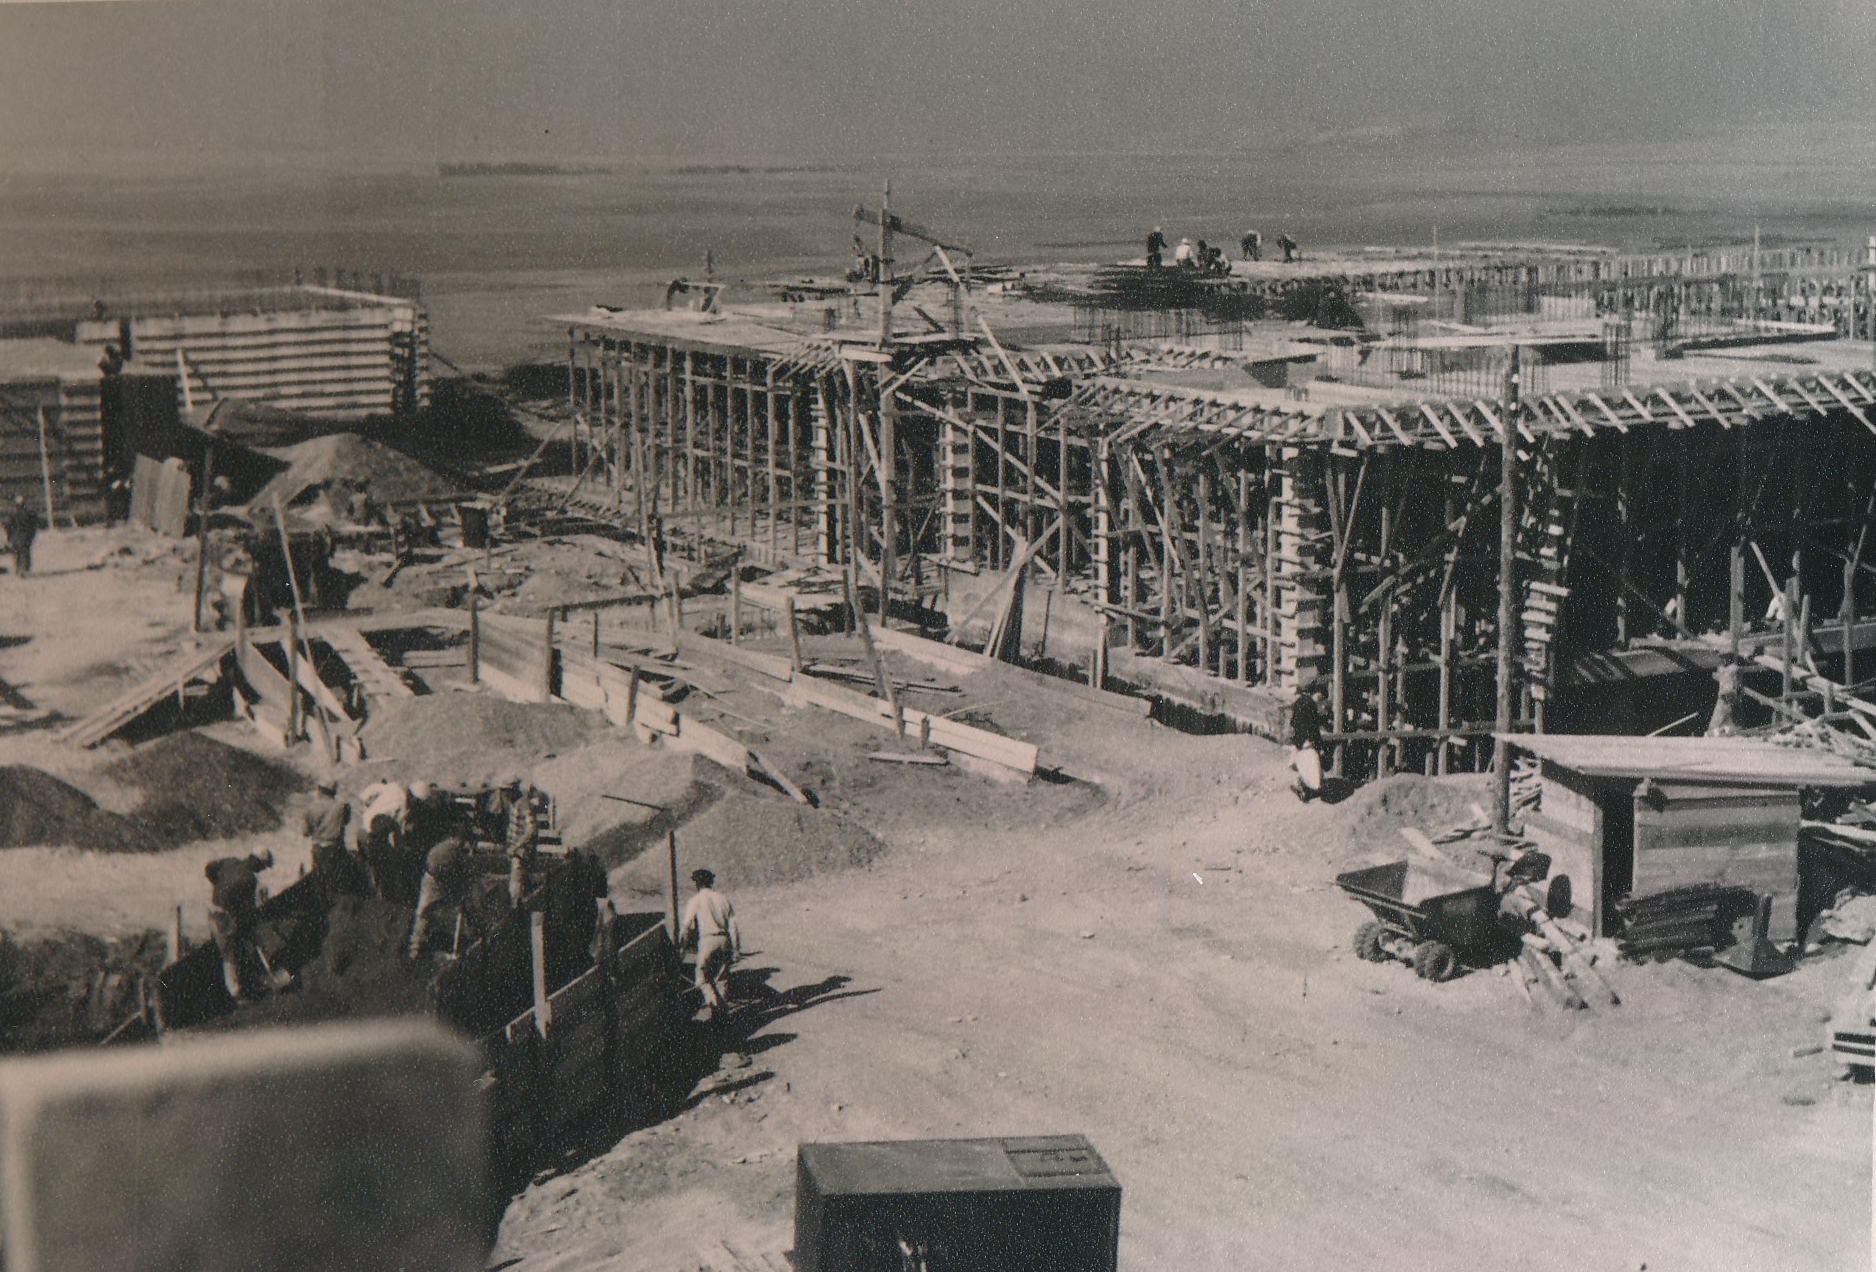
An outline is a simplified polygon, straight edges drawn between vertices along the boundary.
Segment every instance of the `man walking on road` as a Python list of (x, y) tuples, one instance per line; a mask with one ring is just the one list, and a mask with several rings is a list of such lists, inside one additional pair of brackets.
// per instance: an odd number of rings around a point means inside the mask
[(33, 542), (41, 526), (39, 514), (22, 496), (16, 498), (14, 507), (10, 511), (6, 524), (9, 547), (13, 557), (15, 573), (23, 578), (30, 572)]
[(732, 905), (726, 896), (714, 889), (715, 876), (709, 869), (699, 869), (692, 871), (691, 878), (697, 890), (685, 908), (680, 927), (680, 948), (696, 950), (695, 984), (705, 999), (708, 1020), (714, 1020), (724, 1014), (728, 999), (728, 973), (733, 961), (741, 956), (742, 941)]

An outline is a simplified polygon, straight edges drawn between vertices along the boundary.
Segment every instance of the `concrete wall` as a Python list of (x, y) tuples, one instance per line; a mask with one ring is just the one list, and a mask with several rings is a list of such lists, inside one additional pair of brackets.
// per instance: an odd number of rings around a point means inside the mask
[(238, 314), (196, 314), (80, 322), (75, 330), (79, 345), (100, 350), (120, 343), (122, 325), (129, 325), (135, 367), (158, 373), (174, 373), (179, 349), (185, 357), (191, 394), (198, 405), (220, 398), (242, 398), (325, 418), (348, 420), (403, 413), (428, 402), (427, 322), (415, 304), (387, 302), (383, 305)]

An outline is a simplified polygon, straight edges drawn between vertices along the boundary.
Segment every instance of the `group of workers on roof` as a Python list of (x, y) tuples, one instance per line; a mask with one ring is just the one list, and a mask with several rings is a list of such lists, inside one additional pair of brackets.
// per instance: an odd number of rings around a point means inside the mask
[[(1184, 270), (1192, 270), (1207, 276), (1225, 276), (1232, 272), (1231, 262), (1226, 258), (1224, 249), (1200, 239), (1195, 243), (1190, 237), (1182, 237), (1173, 250), (1173, 267)], [(1163, 228), (1156, 226), (1146, 238), (1146, 264), (1149, 269), (1164, 268), (1168, 243)], [(1263, 238), (1259, 231), (1248, 231), (1240, 239), (1241, 259), (1246, 262), (1257, 261), (1262, 258)], [(1296, 242), (1286, 234), (1279, 234), (1275, 240), (1285, 263), (1293, 263), (1301, 259), (1301, 252)]]

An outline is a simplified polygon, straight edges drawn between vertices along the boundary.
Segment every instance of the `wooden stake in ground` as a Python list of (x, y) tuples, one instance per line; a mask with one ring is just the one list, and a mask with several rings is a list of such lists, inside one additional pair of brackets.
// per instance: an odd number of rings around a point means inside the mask
[(667, 833), (667, 842), (669, 877), (669, 896), (671, 931), (671, 938), (674, 945), (679, 943), (681, 935), (679, 926), (680, 916), (677, 844), (675, 828), (670, 828)]
[[(296, 705), (301, 688), (297, 676), (297, 661), (303, 648), (305, 663), (313, 677), (317, 678), (318, 672), (304, 634), (305, 626), (302, 601), (295, 567), (291, 557), (290, 542), (278, 494), (272, 503), (289, 581), (294, 611), (293, 629), (290, 634), (290, 645), (294, 655), (290, 672), (289, 699)], [(316, 695), (308, 694), (312, 699), (324, 751), (328, 759), (338, 759), (324, 705)]]
[[(857, 605), (854, 610), (857, 630), (869, 659), (873, 666), (878, 687), (884, 700), (888, 703), (898, 736), (903, 739), (906, 734), (904, 713), (887, 667), (872, 637), (868, 620), (863, 611)], [(856, 584), (854, 594), (858, 594)]]
[(40, 461), (47, 528), (53, 530), (56, 526), (46, 433), (45, 415), (43, 407), (36, 407)]
[(803, 659), (801, 650), (799, 626), (795, 598), (790, 592), (785, 598), (785, 607), (791, 644), (792, 667), (794, 674), (801, 675), (803, 668)]

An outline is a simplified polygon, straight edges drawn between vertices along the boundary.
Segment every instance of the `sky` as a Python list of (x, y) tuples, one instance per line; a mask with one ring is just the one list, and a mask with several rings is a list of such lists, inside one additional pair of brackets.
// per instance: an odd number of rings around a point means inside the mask
[(187, 161), (208, 164), (318, 163), (345, 170), (479, 160), (552, 162), (825, 160), (879, 154), (1233, 152), (1338, 139), (1441, 146), (1674, 141), (1771, 126), (1864, 130), (1876, 111), (1876, 4), (1869, 0), (924, 0), (148, 0), (37, 4), (0, 1), (0, 166), (98, 168)]

